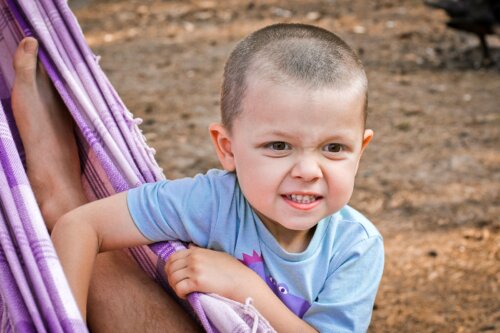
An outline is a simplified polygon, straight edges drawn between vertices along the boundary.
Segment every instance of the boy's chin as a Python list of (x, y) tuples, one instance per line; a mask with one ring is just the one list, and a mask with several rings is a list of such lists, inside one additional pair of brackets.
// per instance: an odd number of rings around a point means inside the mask
[(317, 219), (291, 218), (292, 219), (287, 219), (283, 221), (277, 220), (279, 221), (266, 220), (273, 224), (275, 228), (285, 229), (290, 232), (298, 232), (296, 233), (306, 232), (312, 229), (315, 229), (316, 225), (323, 219), (321, 218)]

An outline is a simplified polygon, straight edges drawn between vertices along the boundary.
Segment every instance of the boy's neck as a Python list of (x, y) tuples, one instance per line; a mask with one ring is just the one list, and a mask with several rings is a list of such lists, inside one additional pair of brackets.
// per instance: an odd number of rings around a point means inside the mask
[(279, 239), (273, 234), (279, 245), (285, 250), (290, 253), (300, 253), (305, 251), (309, 245), (316, 229), (316, 225), (314, 227), (306, 231), (300, 232), (296, 232), (295, 237), (289, 237), (285, 235)]
[(298, 231), (294, 230), (288, 230), (282, 227), (277, 225), (266, 218), (256, 211), (256, 213), (259, 217), (261, 221), (269, 232), (270, 232), (282, 249), (290, 253), (300, 253), (306, 250), (309, 245), (312, 238), (316, 229), (316, 226), (308, 230), (302, 230)]

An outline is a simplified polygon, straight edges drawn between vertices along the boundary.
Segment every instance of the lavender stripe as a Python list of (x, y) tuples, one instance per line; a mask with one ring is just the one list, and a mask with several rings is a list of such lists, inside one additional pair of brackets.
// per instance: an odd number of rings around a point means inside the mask
[[(126, 138), (130, 135), (130, 131), (123, 120), (124, 109), (118, 108), (119, 105), (113, 103), (114, 99), (105, 80), (102, 78), (106, 76), (97, 65), (95, 58), (85, 41), (75, 18), (64, 1), (56, 1), (58, 7), (63, 18), (73, 35), (80, 38), (75, 39), (78, 45), (80, 51), (85, 59), (88, 66), (100, 90), (108, 104), (108, 108), (109, 116), (111, 116), (115, 119), (113, 123), (117, 125), (120, 130), (121, 136), (116, 135), (115, 138)], [(136, 149), (136, 145), (128, 145), (128, 147), (122, 147), (120, 152), (124, 153), (129, 151), (133, 153)], [(135, 162), (139, 162), (139, 169), (143, 169), (141, 160), (135, 160)], [(132, 164), (132, 161), (129, 157), (128, 163)], [(137, 168), (135, 172), (137, 175)]]
[[(124, 158), (120, 153), (115, 143), (110, 136), (105, 130), (104, 126), (98, 118), (96, 113), (92, 108), (89, 101), (85, 96), (83, 91), (79, 89), (74, 80), (71, 76), (68, 71), (63, 68), (59, 68), (58, 75), (61, 75), (71, 88), (78, 103), (85, 111), (90, 118), (91, 122), (102, 136), (102, 137), (113, 156), (118, 162), (124, 165), (128, 165)], [(54, 72), (55, 69), (54, 65), (61, 65), (55, 46), (53, 42), (45, 29), (40, 25), (38, 16), (42, 14), (31, 6), (32, 2), (24, 0), (19, 0), (21, 7), (36, 18), (30, 17), (32, 23), (35, 30), (41, 39), (44, 46), (39, 51), (40, 57), (52, 80), (53, 78), (50, 72)], [(64, 85), (60, 84), (61, 81), (53, 81), (56, 87), (61, 95), (64, 95), (61, 89)], [(136, 175), (129, 170), (124, 170), (128, 179), (136, 179)], [(27, 34), (30, 27), (24, 22), (19, 22)], [(56, 62), (48, 62), (47, 54)], [(72, 112), (71, 106), (67, 105)], [(67, 94), (68, 91), (63, 92)]]
[[(50, 0), (40, 0), (36, 2), (25, 0), (18, 0), (41, 38), (40, 57), (56, 87), (76, 121), (89, 147), (95, 153), (86, 162), (96, 179), (88, 179), (94, 187), (101, 186), (105, 183), (111, 183), (114, 191), (122, 191), (143, 182), (164, 178), (160, 170), (154, 160), (152, 150), (146, 146), (142, 136), (134, 121), (104, 74), (97, 65), (95, 58), (86, 44), (74, 18), (63, 0), (56, 0), (57, 7), (61, 13), (57, 14)], [(14, 174), (17, 169), (12, 168), (10, 163), (6, 163), (10, 168), (7, 176), (12, 176), (11, 187), (6, 187), (14, 196), (14, 201), (22, 201), (16, 211), (22, 216), (22, 223), (14, 228), (15, 237), (25, 238), (20, 244), (21, 252), (31, 250), (26, 262), (29, 270), (34, 257), (39, 261), (40, 276), (49, 277), (50, 281), (44, 281), (48, 290), (58, 295), (68, 295), (63, 291), (53, 288), (54, 276), (58, 275), (58, 269), (50, 269), (48, 262), (53, 258), (50, 245), (43, 240), (37, 241), (43, 223), (40, 218), (29, 215), (29, 210), (35, 207), (32, 194), (27, 198), (23, 190), (24, 186), (18, 186), (26, 176)], [(71, 319), (62, 304), (56, 298), (54, 308), (60, 319), (55, 325), (62, 325), (64, 331), (79, 331), (83, 324), (78, 318)], [(193, 294), (188, 298), (208, 332), (216, 331), (204, 313), (198, 294)], [(176, 242), (154, 246), (153, 250), (169, 256), (183, 245)], [(136, 252), (137, 261), (145, 265), (150, 274), (152, 262), (144, 247)], [(12, 7), (17, 19), (25, 34), (32, 34), (32, 30), (16, 7)], [(9, 315), (2, 311), (2, 326), (9, 330), (10, 324)], [(13, 149), (7, 150), (0, 146), (0, 151), (4, 151), (6, 156), (17, 155)], [(41, 286), (35, 282), (34, 294), (38, 293)], [(28, 227), (24, 221), (36, 222), (33, 227)], [(44, 27), (51, 20), (55, 29)], [(79, 51), (73, 50), (73, 42), (77, 43)], [(25, 322), (18, 323), (20, 331)], [(76, 58), (81, 57), (87, 61), (81, 62)], [(95, 165), (94, 155), (100, 163)], [(14, 0), (8, 0), (11, 5), (15, 4)], [(9, 215), (7, 219), (17, 221)], [(8, 206), (6, 212), (12, 215)], [(39, 304), (45, 304), (43, 297)], [(71, 31), (69, 35), (61, 31)], [(48, 328), (52, 325), (49, 318)], [(64, 19), (64, 25), (58, 14)], [(0, 58), (0, 64), (6, 63)], [(53, 64), (59, 65), (58, 70)], [(27, 246), (26, 241), (33, 246)], [(3, 165), (5, 160), (0, 158)], [(156, 271), (152, 273), (158, 275)]]
[[(51, 256), (40, 256), (46, 249), (43, 247), (36, 249), (40, 243), (33, 243), (35, 252), (41, 269), (40, 272), (36, 271), (36, 263), (33, 254), (29, 253), (30, 247), (26, 244), (31, 242), (30, 238), (39, 239), (41, 230), (33, 229), (22, 222), (20, 225), (14, 225), (14, 229), (23, 258), (27, 265), (28, 271), (23, 274), (21, 272), (20, 276), (30, 276), (34, 289), (34, 293), (41, 297), (40, 304), (42, 308), (36, 314), (43, 313), (49, 328), (52, 331), (62, 331), (55, 315), (54, 310), (45, 290), (46, 289), (54, 289), (49, 292), (58, 298), (60, 291), (65, 289), (60, 286), (56, 288), (52, 279), (41, 281), (40, 276), (45, 276), (44, 271), (53, 273), (53, 269), (50, 268), (47, 261)], [(33, 217), (29, 215), (24, 203), (26, 199), (21, 191), (17, 191), (17, 187), (10, 189), (13, 194), (19, 210), (22, 216), (28, 217), (28, 221)], [(16, 223), (16, 219), (13, 215), (17, 208), (7, 207), (6, 212), (7, 210), (9, 221)], [(16, 156), (15, 149), (7, 149), (4, 144), (0, 150), (2, 152), (6, 152), (11, 156)], [(10, 162), (2, 159), (2, 164), (12, 169)], [(10, 186), (22, 183), (22, 181), (9, 181)], [(22, 170), (22, 164), (18, 161), (19, 166), (16, 170)], [(45, 227), (40, 217), (39, 222), (44, 230)], [(23, 229), (26, 229), (26, 235), (22, 236)], [(8, 172), (8, 176), (12, 176), (13, 172)], [(67, 294), (69, 294), (69, 288), (66, 288)], [(4, 188), (8, 189), (10, 188), (4, 185)], [(34, 202), (34, 198), (28, 201)], [(1, 200), (6, 204), (7, 200)], [(60, 275), (62, 275), (62, 269), (60, 269)], [(24, 179), (20, 175), (19, 179)], [(42, 327), (39, 331), (43, 331)], [(58, 312), (62, 314), (65, 312)]]
[[(61, 52), (71, 59), (71, 65), (74, 64), (74, 68), (76, 72), (74, 76), (77, 78), (82, 78), (78, 81), (82, 84), (78, 85), (83, 87), (87, 92), (91, 102), (93, 102), (96, 110), (101, 118), (102, 123), (105, 129), (107, 129), (114, 138), (120, 138), (119, 133), (115, 132), (118, 130), (117, 123), (113, 118), (111, 113), (109, 113), (108, 108), (112, 109), (112, 106), (107, 106), (102, 96), (97, 83), (85, 63), (79, 51), (74, 43), (74, 39), (70, 36), (62, 16), (52, 2), (45, 0), (41, 0), (44, 7), (50, 15), (52, 24), (59, 27), (56, 31), (64, 43), (64, 48), (60, 48), (65, 52)], [(126, 146), (122, 140), (116, 140), (120, 151), (126, 151)], [(132, 161), (129, 157), (126, 162), (131, 163)]]
[[(40, 331), (44, 331), (44, 326), (39, 315), (37, 307), (34, 302), (27, 278), (31, 278), (31, 272), (25, 272), (17, 256), (18, 251), (23, 252), (23, 260), (26, 253), (26, 243), (28, 243), (26, 236), (23, 232), (22, 225), (19, 229), (20, 220), (19, 216), (15, 214), (16, 210), (14, 200), (7, 191), (9, 188), (4, 174), (2, 165), (0, 163), (0, 187), (3, 191), (0, 191), (0, 197), (4, 214), (14, 230), (17, 243), (20, 248), (16, 248), (10, 238), (10, 234), (5, 222), (0, 223), (0, 241), (2, 248), (14, 275), (16, 285), (20, 288), (20, 292), (24, 301), (34, 321), (36, 326)], [(29, 259), (24, 261), (29, 265), (34, 265)], [(17, 306), (17, 301), (12, 303)], [(5, 300), (16, 300), (7, 298)], [(13, 307), (12, 311), (16, 311)]]
[[(9, 235), (5, 230), (6, 223), (2, 213), (0, 215), (0, 242), (1, 246), (0, 251), (0, 282), (0, 292), (2, 299), (9, 300), (17, 300), (27, 298), (27, 304), (23, 302), (8, 302), (13, 304), (9, 308), (8, 315), (14, 322), (27, 321), (30, 317), (29, 312), (36, 311), (36, 307), (29, 293), (29, 288), (24, 276), (15, 278), (14, 272), (18, 272), (21, 270), (19, 261), (17, 259), (15, 251)], [(33, 325), (40, 327), (43, 331), (43, 325), (39, 316), (37, 316), (33, 319), (36, 323)], [(19, 287), (23, 288), (23, 292), (29, 296), (25, 297), (24, 298)], [(9, 266), (9, 264), (13, 266), (14, 273)], [(28, 305), (32, 310), (28, 312)], [(7, 306), (7, 301), (2, 307)]]
[[(88, 159), (84, 166), (83, 171), (84, 169), (84, 174), (92, 185), (94, 190), (94, 192), (97, 198), (103, 198), (109, 196), (110, 194), (104, 185), (103, 181), (100, 177), (92, 161)], [(84, 152), (85, 148), (80, 143), (79, 146), (80, 152)]]
[[(16, 237), (20, 252), (25, 263), (26, 272), (16, 272), (16, 277), (26, 274), (29, 278), (31, 283), (34, 287), (40, 300), (41, 309), (40, 310), (48, 324), (51, 331), (58, 332), (63, 332), (57, 323), (57, 317), (51, 301), (49, 293), (47, 290), (50, 286), (50, 281), (44, 281), (41, 272), (38, 267), (42, 268), (46, 260), (36, 261), (30, 248), (31, 240), (37, 237), (32, 230), (31, 226), (24, 224), (25, 219), (28, 214), (25, 204), (26, 197), (24, 199), (18, 190), (18, 185), (6, 187), (7, 180), (4, 175), (5, 171), (4, 164), (6, 161), (2, 160), (2, 166), (0, 174), (0, 182), (5, 189), (11, 189), (12, 197), (2, 195), (2, 201), (4, 205), (6, 214)], [(5, 150), (4, 142), (0, 142), (0, 150)], [(17, 210), (20, 214), (18, 215), (14, 214)], [(34, 311), (31, 315), (35, 315)]]

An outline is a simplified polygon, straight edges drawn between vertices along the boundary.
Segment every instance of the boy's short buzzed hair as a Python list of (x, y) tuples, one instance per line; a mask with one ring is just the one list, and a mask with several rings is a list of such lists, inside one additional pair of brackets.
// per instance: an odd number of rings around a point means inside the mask
[(303, 24), (286, 24), (282, 23), (268, 26), (251, 34), (237, 44), (225, 64), (221, 95), (221, 103), (222, 123), (227, 130), (231, 131), (234, 120), (242, 111), (242, 103), (248, 84), (249, 74), (278, 83), (292, 82), (297, 83), (313, 89), (328, 87), (341, 89), (354, 85), (358, 86), (365, 99), (365, 105), (363, 113), (363, 126), (366, 120), (367, 80), (361, 61), (354, 51), (339, 37), (330, 31), (314, 26)]

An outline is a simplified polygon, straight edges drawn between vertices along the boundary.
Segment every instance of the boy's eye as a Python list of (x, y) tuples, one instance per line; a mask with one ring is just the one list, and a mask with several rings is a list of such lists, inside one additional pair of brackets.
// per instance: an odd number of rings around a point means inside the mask
[(340, 144), (336, 143), (331, 143), (324, 146), (323, 150), (332, 153), (338, 153), (343, 151), (344, 150), (344, 146)]
[(267, 147), (273, 150), (280, 151), (286, 150), (290, 150), (291, 149), (291, 145), (285, 142), (278, 141), (276, 142), (272, 142), (268, 144), (267, 143)]

